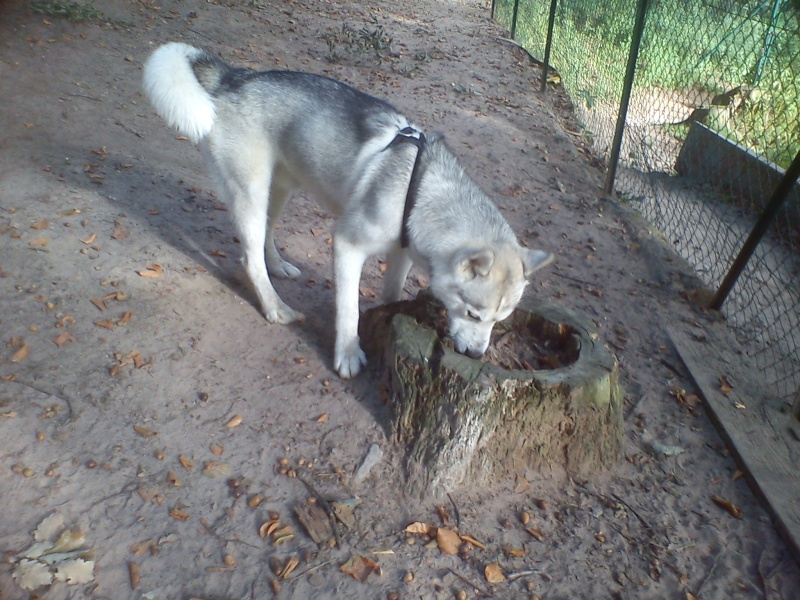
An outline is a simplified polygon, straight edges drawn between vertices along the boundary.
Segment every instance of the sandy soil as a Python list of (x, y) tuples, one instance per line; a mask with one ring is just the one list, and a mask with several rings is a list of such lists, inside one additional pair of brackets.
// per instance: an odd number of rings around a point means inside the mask
[[(699, 405), (693, 405), (691, 381), (666, 337), (664, 325), (691, 327), (699, 336), (714, 320), (686, 303), (698, 286), (688, 267), (631, 213), (601, 196), (600, 177), (560, 91), (536, 92), (539, 73), (524, 54), (507, 43), (484, 3), (394, 0), (358, 4), (318, 0), (274, 3), (154, 0), (97, 2), (108, 22), (76, 22), (31, 12), (28, 1), (10, 0), (0, 8), (0, 120), (0, 379), (0, 598), (201, 598), (207, 600), (273, 597), (271, 562), (298, 557), (298, 566), (281, 584), (280, 598), (478, 598), (800, 598), (800, 571)], [(331, 370), (333, 332), (329, 216), (301, 196), (287, 209), (279, 241), (287, 256), (304, 270), (300, 281), (276, 283), (284, 300), (307, 315), (305, 323), (290, 327), (270, 326), (260, 317), (241, 271), (232, 228), (194, 147), (174, 135), (152, 111), (139, 91), (142, 63), (154, 46), (170, 39), (202, 45), (234, 63), (255, 68), (294, 68), (329, 74), (393, 102), (430, 130), (442, 130), (472, 176), (496, 199), (523, 241), (556, 252), (556, 264), (538, 275), (528, 292), (558, 301), (593, 318), (619, 359), (626, 396), (625, 459), (609, 471), (575, 481), (559, 473), (520, 473), (515, 480), (456, 491), (442, 508), (403, 496), (403, 452), (387, 441), (386, 416), (374, 373), (341, 382)], [(55, 513), (86, 535), (76, 546), (94, 551), (93, 581), (26, 592), (12, 575), (41, 520)], [(312, 496), (311, 488), (340, 506), (355, 506), (352, 530), (342, 530), (340, 547), (318, 549), (293, 516)], [(459, 530), (486, 546), (453, 556), (402, 530), (415, 520)], [(381, 567), (361, 582), (339, 570), (353, 556), (365, 556)], [(380, 283), (380, 263), (371, 261), (363, 282), (363, 309), (371, 306)], [(361, 483), (352, 478), (373, 443), (384, 449), (384, 457)], [(259, 537), (259, 527), (275, 517), (294, 538)], [(497, 562), (507, 580), (487, 583), (485, 567)], [(741, 509), (739, 520), (710, 500), (714, 494)], [(424, 274), (411, 273), (409, 295), (425, 284)], [(282, 460), (299, 474), (293, 478), (280, 474)]]

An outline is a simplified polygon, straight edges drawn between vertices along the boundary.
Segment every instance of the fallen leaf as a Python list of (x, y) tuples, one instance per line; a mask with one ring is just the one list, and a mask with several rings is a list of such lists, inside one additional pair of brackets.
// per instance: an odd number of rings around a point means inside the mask
[(299, 566), (300, 562), (298, 556), (292, 555), (288, 560), (286, 564), (277, 576), (284, 579), (290, 574)]
[(223, 477), (228, 474), (230, 468), (228, 464), (215, 461), (206, 462), (202, 471), (202, 475), (212, 478), (216, 478)]
[(94, 324), (96, 326), (108, 329), (113, 329), (116, 325), (116, 323), (110, 320), (103, 320), (101, 321), (95, 321)]
[(38, 542), (47, 541), (54, 539), (56, 535), (64, 526), (64, 517), (56, 512), (42, 520), (33, 534), (34, 540)]
[(157, 553), (158, 549), (157, 542), (153, 539), (149, 539), (147, 540), (135, 543), (130, 547), (130, 552), (137, 556), (144, 556), (145, 554), (149, 554), (153, 555)]
[(139, 425), (134, 425), (133, 428), (136, 433), (141, 436), (147, 438), (158, 436), (157, 432), (146, 428)]
[(457, 554), (461, 543), (461, 539), (457, 533), (451, 530), (444, 528), (439, 528), (436, 535), (438, 547), (445, 553), (453, 555)]
[(220, 250), (212, 250), (210, 253), (211, 256), (219, 257), (223, 258), (227, 257), (227, 255), (224, 251)]
[(29, 241), (29, 246), (34, 247), (43, 247), (49, 245), (51, 239), (44, 237), (39, 237), (33, 239)]
[(73, 528), (63, 531), (51, 549), (46, 552), (46, 554), (64, 553), (74, 551), (82, 547), (85, 543), (85, 533), (81, 530), (77, 528)]
[(91, 245), (96, 239), (97, 238), (97, 234), (95, 233), (91, 233), (86, 239), (82, 240), (80, 240), (83, 244), (87, 245)]
[(20, 362), (24, 360), (28, 357), (30, 348), (29, 348), (28, 344), (23, 341), (21, 345), (19, 345), (9, 358), (9, 362), (14, 363)]
[(94, 298), (89, 301), (101, 311), (105, 311), (106, 310), (106, 306), (104, 300), (100, 298)]
[(38, 230), (47, 229), (49, 226), (49, 222), (46, 220), (40, 220), (31, 225), (32, 229)]
[(17, 565), (12, 576), (23, 589), (30, 590), (34, 590), (40, 587), (52, 584), (53, 576), (47, 565), (35, 560), (21, 559)]
[(81, 559), (76, 559), (61, 563), (56, 567), (55, 579), (70, 584), (84, 584), (94, 581), (94, 561)]
[(128, 562), (129, 577), (131, 588), (132, 590), (136, 590), (140, 582), (140, 571), (138, 563), (132, 562)]
[(406, 527), (404, 531), (407, 533), (412, 534), (426, 535), (432, 532), (436, 528), (429, 524), (422, 522), (414, 522)]
[(342, 572), (351, 576), (363, 584), (371, 573), (375, 572), (379, 575), (381, 574), (379, 565), (373, 561), (361, 555), (353, 555), (347, 562), (339, 568)]
[(76, 341), (76, 338), (70, 333), (65, 331), (60, 334), (55, 338), (53, 339), (53, 343), (60, 348), (61, 347), (70, 342)]
[(137, 270), (136, 273), (145, 278), (156, 278), (160, 276), (163, 272), (163, 268), (157, 264), (153, 264), (142, 270)]
[(727, 376), (722, 374), (719, 378), (720, 392), (727, 397), (728, 397), (733, 390), (734, 389)]
[(493, 584), (502, 582), (506, 579), (498, 563), (494, 562), (487, 565), (484, 572), (486, 581)]
[(259, 534), (262, 539), (265, 539), (273, 533), (280, 525), (280, 519), (271, 519), (260, 526), (259, 530)]
[(720, 497), (715, 495), (711, 495), (711, 500), (716, 504), (727, 511), (734, 517), (738, 519), (742, 519), (742, 511), (731, 502)]
[(188, 521), (190, 519), (190, 515), (184, 511), (178, 508), (172, 508), (169, 512), (170, 517), (176, 520), (184, 522)]
[(182, 487), (182, 483), (175, 473), (173, 471), (169, 471), (167, 475), (167, 481), (174, 487)]
[(193, 468), (193, 464), (191, 460), (187, 457), (185, 455), (181, 454), (182, 455), (179, 455), (178, 459), (180, 463), (186, 470), (190, 470)]
[(239, 415), (235, 415), (227, 422), (223, 425), (227, 428), (234, 428), (238, 426), (242, 423), (243, 418)]
[(131, 320), (133, 316), (133, 313), (129, 311), (125, 311), (116, 322), (116, 325), (121, 326), (126, 326)]
[(543, 533), (540, 530), (532, 528), (526, 528), (525, 531), (530, 535), (540, 542), (543, 542), (545, 538)]
[(470, 544), (480, 549), (485, 550), (486, 546), (477, 540), (473, 537), (468, 535), (461, 535), (460, 538), (461, 540)]
[(329, 414), (328, 413), (324, 413), (317, 417), (316, 422), (319, 423), (324, 423), (328, 420), (329, 416)]
[(506, 555), (513, 558), (517, 558), (525, 556), (526, 552), (524, 548), (515, 548), (509, 545), (503, 545), (502, 548)]
[(220, 444), (214, 443), (212, 443), (209, 448), (211, 453), (216, 456), (221, 456), (224, 452), (224, 446)]

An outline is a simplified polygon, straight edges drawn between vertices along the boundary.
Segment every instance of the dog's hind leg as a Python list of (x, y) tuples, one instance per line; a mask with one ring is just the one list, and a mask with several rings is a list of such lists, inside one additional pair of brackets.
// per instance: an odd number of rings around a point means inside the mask
[(387, 269), (384, 278), (384, 284), (382, 294), (382, 299), (384, 303), (396, 302), (402, 298), (405, 280), (412, 265), (411, 259), (407, 250), (399, 247), (387, 253)]
[(268, 212), (268, 220), (265, 245), (266, 264), (270, 275), (281, 278), (296, 279), (301, 273), (299, 269), (282, 258), (275, 244), (274, 233), (276, 223), (291, 193), (291, 190), (273, 180), (270, 193)]
[(257, 160), (252, 157), (247, 166), (233, 163), (229, 164), (221, 161), (213, 161), (213, 166), (219, 180), (228, 196), (230, 209), (242, 246), (244, 267), (257, 295), (267, 321), (285, 324), (303, 318), (302, 314), (292, 309), (281, 300), (270, 281), (265, 262), (265, 250), (270, 181), (271, 177), (271, 166), (269, 160)]

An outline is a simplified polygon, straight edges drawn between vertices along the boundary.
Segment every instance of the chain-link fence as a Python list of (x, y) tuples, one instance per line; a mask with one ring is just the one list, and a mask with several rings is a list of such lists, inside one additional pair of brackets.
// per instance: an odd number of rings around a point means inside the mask
[[(635, 205), (675, 246), (713, 291), (719, 288), (785, 172), (800, 150), (800, 0), (511, 0), (494, 0), (493, 14), (534, 57), (544, 58), (551, 9), (555, 15), (549, 63), (561, 79), (596, 152), (608, 160), (618, 197)], [(800, 188), (795, 180), (781, 208), (727, 297), (717, 297), (729, 322), (737, 331), (774, 395), (792, 399), (800, 386)], [(628, 64), (636, 66), (617, 163), (613, 145)], [(637, 9), (644, 18), (644, 28), (637, 54), (635, 31)]]

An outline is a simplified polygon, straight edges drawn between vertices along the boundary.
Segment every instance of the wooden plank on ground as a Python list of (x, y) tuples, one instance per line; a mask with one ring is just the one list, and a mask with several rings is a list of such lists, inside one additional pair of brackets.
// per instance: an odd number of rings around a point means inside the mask
[[(780, 410), (782, 404), (764, 394), (764, 387), (752, 381), (749, 368), (743, 363), (743, 357), (737, 357), (732, 353), (722, 353), (716, 350), (728, 341), (720, 332), (704, 330), (700, 336), (676, 326), (666, 328), (670, 337), (705, 400), (710, 416), (747, 475), (750, 485), (769, 511), (779, 531), (800, 563), (800, 442), (791, 431), (791, 415)], [(720, 380), (723, 375), (730, 381), (732, 389), (723, 391)]]

